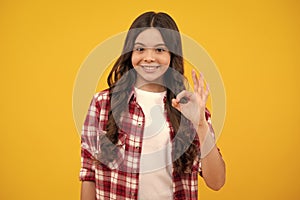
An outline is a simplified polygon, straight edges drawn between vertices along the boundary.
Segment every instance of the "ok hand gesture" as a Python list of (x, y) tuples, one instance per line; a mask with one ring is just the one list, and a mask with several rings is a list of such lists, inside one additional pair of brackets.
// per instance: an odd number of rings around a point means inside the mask
[[(181, 91), (176, 97), (176, 99), (172, 99), (172, 106), (174, 107), (179, 111), (187, 118), (192, 122), (194, 126), (198, 128), (200, 126), (207, 126), (207, 122), (205, 116), (205, 112), (206, 104), (209, 94), (209, 86), (205, 87), (203, 75), (201, 73), (199, 79), (196, 74), (196, 73), (193, 69), (192, 72), (192, 77), (194, 85), (194, 92), (192, 92), (185, 90)], [(185, 103), (182, 102), (182, 99), (187, 99), (187, 102)]]

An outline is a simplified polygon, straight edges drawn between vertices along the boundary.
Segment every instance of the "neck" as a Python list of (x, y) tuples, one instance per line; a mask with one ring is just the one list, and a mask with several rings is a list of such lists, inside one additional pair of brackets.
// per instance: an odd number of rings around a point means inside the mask
[(166, 89), (163, 85), (155, 83), (148, 83), (146, 84), (135, 84), (135, 88), (136, 87), (139, 89), (151, 92), (162, 92), (166, 90)]

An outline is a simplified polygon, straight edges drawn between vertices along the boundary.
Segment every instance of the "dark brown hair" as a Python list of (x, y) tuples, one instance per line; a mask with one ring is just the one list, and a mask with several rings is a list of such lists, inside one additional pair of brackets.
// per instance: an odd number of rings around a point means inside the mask
[(101, 148), (102, 153), (106, 155), (105, 157), (110, 161), (114, 160), (115, 145), (118, 140), (118, 133), (119, 129), (117, 125), (120, 119), (122, 111), (127, 109), (129, 95), (135, 83), (136, 77), (136, 73), (129, 73), (134, 71), (131, 61), (131, 57), (135, 41), (138, 35), (143, 31), (151, 27), (159, 30), (166, 45), (170, 52), (171, 59), (170, 63), (170, 67), (164, 75), (164, 79), (167, 92), (166, 105), (165, 107), (175, 134), (173, 142), (173, 163), (175, 171), (179, 173), (182, 173), (190, 170), (197, 154), (198, 154), (198, 149), (194, 143), (192, 142), (195, 135), (192, 135), (191, 127), (187, 119), (184, 118), (179, 111), (172, 107), (172, 99), (175, 98), (178, 93), (185, 89), (183, 76), (184, 70), (182, 52), (182, 47), (180, 35), (178, 28), (175, 22), (168, 14), (164, 13), (146, 12), (135, 19), (128, 31), (125, 41), (121, 56), (116, 61), (107, 79), (111, 100), (111, 106), (106, 127), (107, 132), (106, 136), (110, 141), (112, 143), (102, 141)]

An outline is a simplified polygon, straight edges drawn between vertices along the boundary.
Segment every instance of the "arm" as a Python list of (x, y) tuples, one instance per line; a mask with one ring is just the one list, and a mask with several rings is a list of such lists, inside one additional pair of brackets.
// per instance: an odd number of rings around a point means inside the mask
[(199, 137), (201, 148), (201, 157), (200, 159), (202, 171), (202, 176), (205, 182), (208, 187), (214, 190), (218, 190), (222, 188), (222, 187), (225, 183), (225, 164), (219, 151), (216, 145), (215, 146), (215, 141), (214, 136), (209, 132), (210, 128), (208, 124), (207, 123), (201, 126), (198, 126), (197, 131), (197, 133)]
[(97, 99), (93, 98), (88, 111), (83, 127), (81, 135), (81, 162), (80, 177), (80, 181), (82, 181), (81, 190), (81, 200), (96, 200), (95, 175), (95, 165), (94, 158), (92, 154), (95, 148), (96, 144), (97, 132), (97, 128), (99, 121), (99, 113), (98, 109), (96, 105), (96, 100)]
[(91, 181), (83, 181), (81, 187), (81, 200), (94, 200), (96, 199), (96, 195), (95, 182)]
[(80, 172), (80, 180), (82, 181), (81, 190), (81, 200), (95, 200), (96, 198), (95, 178), (95, 173), (94, 162), (92, 158), (90, 153), (86, 150), (84, 149), (82, 149), (81, 158), (82, 162), (81, 163), (82, 166)]
[[(187, 118), (192, 122), (199, 138), (200, 142), (201, 160), (202, 175), (204, 179), (207, 186), (214, 190), (218, 190), (224, 185), (225, 181), (225, 164), (215, 144), (215, 140), (213, 134), (210, 133), (211, 128), (206, 118), (206, 103), (209, 93), (209, 89), (205, 89), (203, 77), (201, 73), (199, 80), (194, 70), (192, 72), (192, 76), (194, 84), (194, 92), (185, 91), (185, 90), (179, 93), (176, 98), (172, 100), (172, 106), (178, 110)], [(179, 101), (183, 98), (189, 99), (187, 103), (182, 103)]]

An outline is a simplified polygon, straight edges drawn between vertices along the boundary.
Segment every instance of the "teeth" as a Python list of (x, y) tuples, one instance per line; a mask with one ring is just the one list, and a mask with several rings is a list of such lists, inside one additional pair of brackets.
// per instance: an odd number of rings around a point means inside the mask
[(142, 66), (143, 68), (151, 70), (151, 69), (158, 68), (158, 66)]

